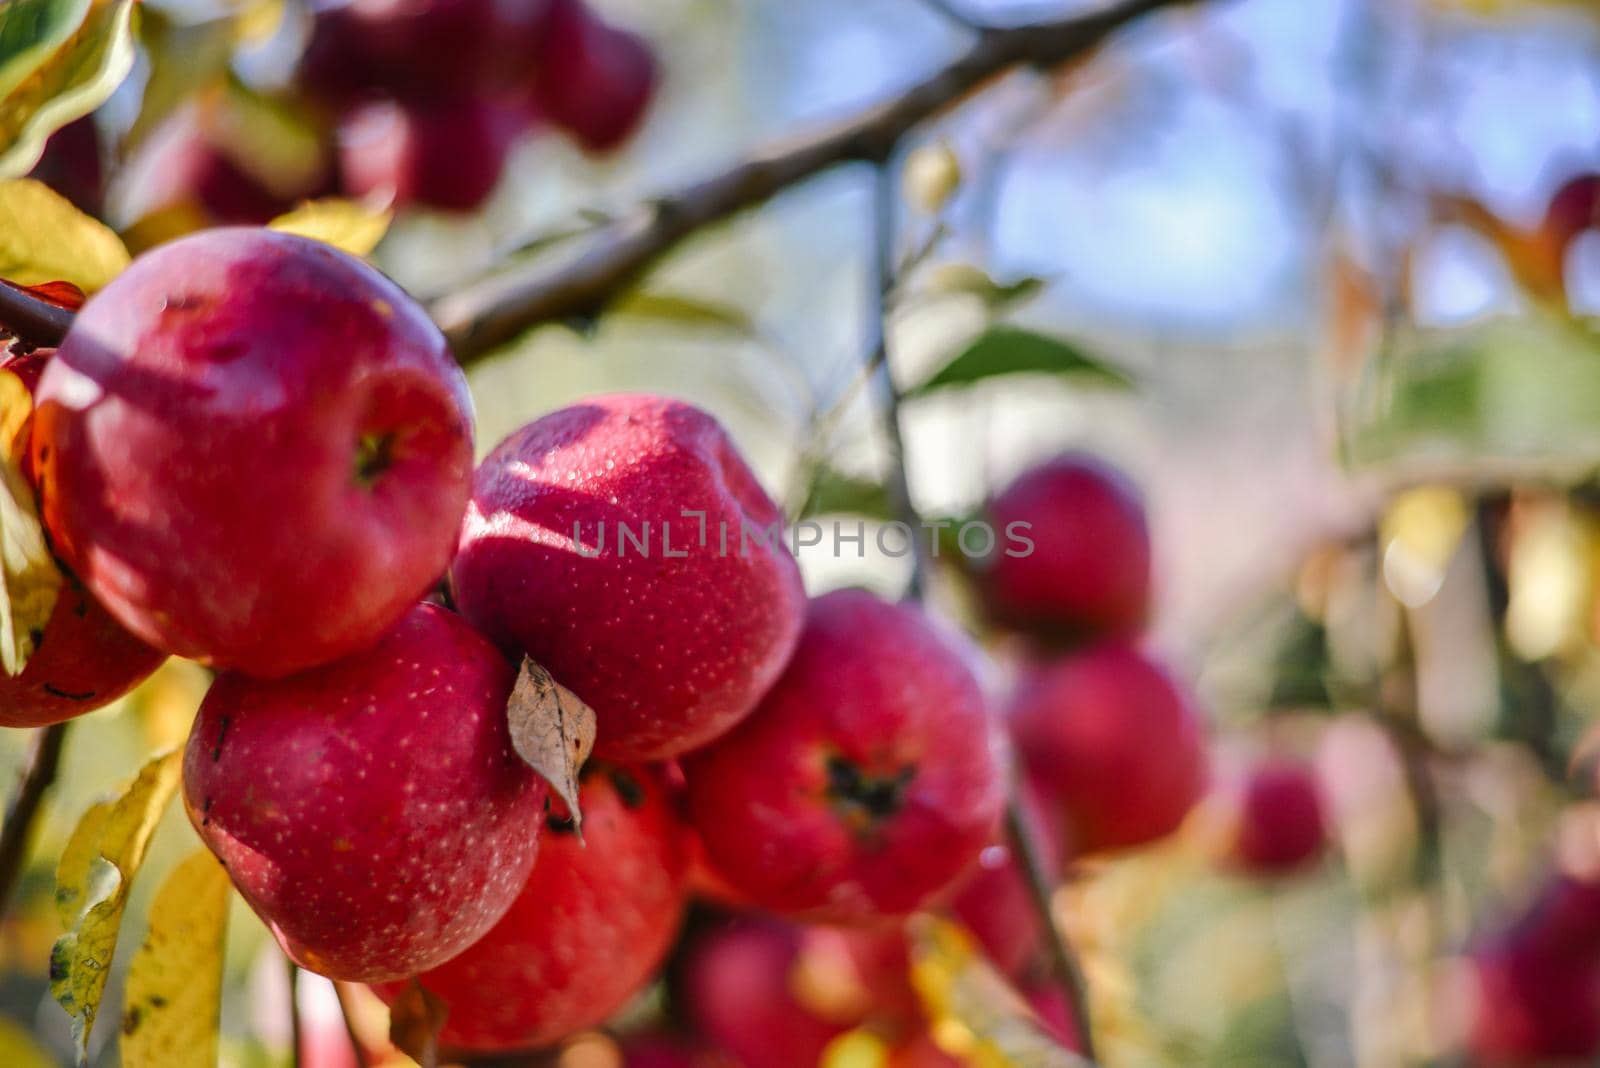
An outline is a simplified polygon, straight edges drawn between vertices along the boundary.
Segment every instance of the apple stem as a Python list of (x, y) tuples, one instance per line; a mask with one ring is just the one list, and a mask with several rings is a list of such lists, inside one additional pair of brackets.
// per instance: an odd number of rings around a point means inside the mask
[(1087, 983), (1079, 960), (1068, 938), (1055, 921), (1052, 903), (1052, 887), (1041, 858), (1041, 852), (1024, 812), (1019, 793), (1014, 785), (1008, 797), (1006, 808), (1007, 836), (1016, 862), (1024, 878), (1031, 901), (1046, 937), (1052, 965), (1067, 998), (1082, 1057), (1093, 1064), (1096, 1060), (1090, 1012), (1087, 997)]
[(64, 722), (44, 727), (36, 732), (18, 788), (7, 810), (4, 823), (0, 830), (0, 914), (4, 911), (22, 869), (33, 835), (33, 827), (42, 808), (43, 797), (56, 778), (68, 724)]
[(33, 346), (42, 348), (59, 346), (73, 320), (75, 313), (34, 296), (13, 284), (0, 280), (0, 329)]

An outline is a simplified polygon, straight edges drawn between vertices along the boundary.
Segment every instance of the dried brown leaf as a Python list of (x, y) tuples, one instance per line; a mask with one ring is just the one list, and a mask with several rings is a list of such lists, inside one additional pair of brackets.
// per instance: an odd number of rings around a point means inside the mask
[(547, 781), (566, 805), (575, 829), (581, 833), (581, 815), (578, 804), (578, 773), (591, 753), (596, 739), (597, 723), (594, 711), (530, 658), (524, 657), (507, 709), (513, 745), (520, 756)]

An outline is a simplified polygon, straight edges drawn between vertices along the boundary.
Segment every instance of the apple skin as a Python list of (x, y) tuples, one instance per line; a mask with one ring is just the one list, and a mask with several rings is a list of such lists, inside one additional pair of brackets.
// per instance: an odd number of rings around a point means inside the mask
[(446, 211), (467, 212), (479, 208), (497, 188), (511, 145), (523, 127), (520, 116), (486, 98), (466, 97), (413, 103), (379, 101), (363, 105), (348, 113), (339, 127), (340, 176), (346, 193), (363, 197), (387, 192), (396, 206), (419, 204)]
[(743, 1068), (730, 1060), (726, 1054), (690, 1037), (663, 1033), (632, 1035), (620, 1042), (621, 1065), (625, 1068)]
[[(1133, 634), (1148, 616), (1151, 580), (1151, 543), (1143, 506), (1138, 492), (1121, 473), (1098, 459), (1070, 452), (1030, 468), (994, 497), (986, 511), (999, 543), (995, 552), (975, 565), (980, 593), (993, 621), (1054, 644)], [(1031, 528), (1017, 530), (1034, 544), (1026, 555), (1007, 555), (1012, 524), (1029, 523)]]
[(402, 290), (361, 261), (308, 238), (238, 227), (205, 231), (148, 252), (85, 305), (40, 381), (31, 445), (45, 519), (59, 556), (122, 625), (157, 648), (224, 668), (278, 678), (370, 647), (444, 572), (471, 479), (471, 398), (437, 328)]
[[(1038, 918), (1026, 879), (1006, 839), (1002, 836), (981, 852), (978, 862), (958, 888), (948, 907), (952, 915), (975, 936), (995, 968), (1013, 979), (1023, 976), (1045, 957), (1046, 933)], [(1025, 810), (1035, 831), (1033, 838), (1046, 876), (1054, 886), (1059, 880), (1063, 866), (1057, 836), (1048, 828), (1037, 801), (1023, 783)]]
[[(64, 721), (107, 705), (133, 689), (165, 660), (164, 654), (140, 641), (115, 622), (70, 573), (66, 573), (53, 610), (22, 673), (12, 677), (0, 671), (0, 727), (39, 727)], [(32, 393), (54, 350), (41, 349), (0, 357), (0, 368), (15, 374)], [(23, 454), (23, 474), (33, 482), (31, 458)]]
[(549, 0), (358, 0), (318, 11), (298, 71), (298, 82), (311, 96), (337, 108), (381, 95), (419, 101), (440, 94), (452, 95), (514, 89), (542, 35)]
[(826, 1045), (860, 1021), (824, 1018), (802, 1003), (796, 996), (796, 974), (804, 947), (805, 929), (779, 920), (747, 915), (704, 929), (689, 940), (676, 967), (675, 998), (698, 1032), (732, 1055), (743, 1068), (784, 1068), (818, 1064)]
[(1496, 942), (1473, 953), (1469, 963), (1476, 988), (1476, 1011), (1468, 1042), (1475, 1063), (1498, 1065), (1530, 1065), (1569, 1061), (1587, 1063), (1600, 1049), (1600, 971), (1592, 957), (1530, 945), (1511, 939)]
[(91, 114), (72, 121), (51, 134), (29, 176), (43, 182), (67, 199), (82, 212), (98, 217), (103, 212), (106, 170), (97, 124)]
[(164, 654), (140, 641), (111, 619), (74, 577), (67, 574), (50, 617), (23, 671), (15, 677), (0, 672), (0, 727), (36, 727), (61, 722), (105, 706), (133, 689), (167, 659)]
[[(543, 1047), (605, 1021), (648, 983), (672, 944), (687, 901), (687, 859), (679, 816), (663, 780), (651, 769), (589, 764), (584, 769), (578, 801), (584, 816), (581, 841), (566, 822), (551, 818), (536, 865), (506, 915), (475, 944), (451, 960), (417, 977), (423, 988), (443, 999), (450, 1007), (440, 1037), (443, 1045), (461, 1051), (488, 1052)], [(405, 983), (375, 988), (387, 1000), (400, 996)]]
[(1208, 776), (1203, 722), (1184, 692), (1166, 671), (1132, 646), (1119, 642), (1107, 642), (1029, 670), (1021, 681), (1010, 704), (1008, 720), (1022, 765), (1050, 820), (1064, 830), (1067, 855), (1073, 857), (1146, 845), (1176, 830), (1205, 789)]
[(329, 159), (323, 158), (303, 175), (270, 177), (260, 161), (238, 160), (221, 145), (215, 134), (213, 117), (189, 107), (166, 119), (137, 150), (116, 184), (118, 212), (134, 222), (156, 212), (182, 208), (198, 214), (196, 221), (216, 225), (252, 225), (265, 223), (290, 210), (297, 202), (331, 192)]
[(548, 0), (534, 55), (533, 107), (540, 116), (568, 133), (587, 151), (601, 153), (617, 149), (638, 128), (658, 85), (659, 70), (648, 42), (633, 32), (609, 25), (596, 16), (579, 0)]
[(1231, 860), (1236, 868), (1247, 874), (1266, 877), (1289, 874), (1310, 867), (1323, 855), (1328, 843), (1328, 829), (1321, 792), (1313, 769), (1302, 762), (1280, 758), (1261, 763), (1250, 770), (1240, 792)]
[(507, 660), (458, 616), (432, 604), (418, 604), (369, 651), (285, 679), (266, 681), (231, 672), (219, 676), (202, 703), (183, 761), (185, 807), (202, 840), (222, 860), (236, 886), (294, 961), (332, 979), (368, 982), (406, 977), (446, 961), (485, 934), (512, 905), (538, 855), (546, 793), (542, 782), (511, 746), (505, 710), (516, 672)]
[[(529, 654), (597, 712), (597, 756), (625, 762), (667, 759), (710, 741), (744, 718), (778, 675), (797, 640), (805, 607), (799, 569), (786, 547), (753, 535), (740, 546), (741, 522), (762, 530), (783, 519), (716, 420), (682, 401), (648, 395), (609, 395), (589, 399), (546, 416), (510, 435), (485, 459), (476, 474), (450, 579), (461, 612), (507, 649)], [(637, 537), (649, 525), (648, 555), (620, 537), (619, 523)], [(718, 530), (728, 531), (727, 551), (722, 551)], [(578, 529), (585, 552), (571, 541)], [(703, 521), (684, 510), (705, 512)]]
[(841, 590), (813, 600), (795, 656), (756, 712), (732, 732), (683, 760), (692, 819), (715, 869), (754, 903), (775, 912), (827, 922), (863, 922), (908, 914), (953, 884), (972, 865), (995, 832), (1005, 799), (997, 742), (983, 693), (968, 663), (972, 653), (935, 627), (916, 606), (889, 603), (861, 590)]

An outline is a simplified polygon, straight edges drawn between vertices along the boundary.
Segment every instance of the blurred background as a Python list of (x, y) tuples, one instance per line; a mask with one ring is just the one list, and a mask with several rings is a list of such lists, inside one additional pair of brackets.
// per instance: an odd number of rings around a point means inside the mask
[[(1145, 16), (1087, 59), (1053, 71), (1013, 70), (914, 132), (897, 158), (889, 362), (903, 390), (909, 487), (924, 516), (969, 516), (1021, 470), (1066, 448), (1089, 450), (1125, 471), (1145, 497), (1157, 575), (1147, 646), (1192, 686), (1214, 734), (1214, 790), (1179, 833), (1147, 848), (1081, 864), (1056, 896), (1057, 915), (1084, 955), (1105, 1065), (1384, 1065), (1600, 1062), (1600, 997), (1576, 1009), (1596, 1038), (1587, 1053), (1484, 1054), (1482, 951), (1553, 884), (1600, 869), (1590, 736), (1600, 695), (1600, 340), (1589, 319), (1600, 307), (1600, 10), (1587, 0), (1214, 0)], [(850, 164), (784, 191), (763, 208), (701, 231), (598, 320), (541, 326), (470, 369), (481, 452), (525, 421), (592, 391), (653, 390), (687, 397), (723, 418), (775, 497), (801, 512), (881, 522), (893, 456), (862, 368), (876, 337), (873, 168)], [(470, 210), (441, 210), (376, 179), (350, 193), (395, 198), (396, 216), (373, 259), (419, 297), (437, 297), (510, 262), (559, 262), (641, 201), (713, 174), (775, 140), (890, 98), (969, 48), (974, 30), (922, 0), (591, 0), (594, 12), (646, 41), (660, 77), (638, 129), (599, 153), (541, 119), (507, 139), (505, 166)], [(37, 173), (117, 229), (134, 250), (196, 225), (271, 215), (319, 189), (324, 162), (363, 135), (306, 104), (300, 57), (316, 20), (295, 2), (145, 3), (134, 72), (89, 121), (96, 180), (57, 134)], [(54, 857), (89, 802), (132, 774), (151, 747), (181, 739), (206, 681), (200, 668), (174, 661), (128, 699), (75, 725), (17, 901), (0, 931), (0, 1064), (68, 1062), (68, 1023), (47, 992)], [(1252, 878), (1217, 862), (1239, 777), (1270, 756), (1308, 765), (1327, 808), (1328, 843), (1287, 878)], [(283, 966), (253, 915), (232, 912), (224, 1063), (287, 1064), (288, 1012)], [(959, 388), (917, 388), (997, 326), (1054, 338), (1071, 357), (1031, 374), (989, 374)], [(869, 534), (862, 552), (828, 544), (800, 553), (811, 592), (854, 583), (898, 594), (911, 562), (879, 552)], [(193, 842), (182, 813), (168, 812), (130, 906), (119, 962), (137, 945), (149, 894)], [(263, 210), (182, 174), (205, 139), (271, 192)], [(306, 975), (299, 986), (304, 1025), (328, 1036), (316, 1068), (353, 1064), (330, 985)], [(1061, 18), (1090, 5), (963, 0), (960, 15), (994, 26)], [(959, 620), (981, 626), (959, 574), (938, 574), (932, 595)], [(1570, 1001), (1599, 971), (1541, 980), (1533, 1002)], [(615, 1046), (579, 1040), (571, 1064), (621, 1064)], [(882, 1051), (844, 1044), (831, 1065), (882, 1064)], [(94, 1061), (116, 1064), (115, 1027), (100, 1027)], [(27, 736), (0, 735), (6, 764), (22, 761)], [(360, 1025), (382, 1035), (382, 1008), (361, 1003)]]

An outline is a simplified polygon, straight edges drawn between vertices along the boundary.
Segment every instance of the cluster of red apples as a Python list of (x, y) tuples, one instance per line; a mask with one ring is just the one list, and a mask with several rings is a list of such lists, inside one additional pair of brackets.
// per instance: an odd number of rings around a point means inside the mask
[[(467, 385), (434, 324), (402, 290), (364, 263), (310, 239), (241, 227), (206, 231), (152, 250), (82, 307), (61, 347), (7, 358), (36, 396), (26, 467), (67, 585), (22, 674), (0, 681), (0, 710), (11, 727), (54, 723), (113, 701), (174, 654), (216, 669), (185, 751), (183, 793), (194, 826), (290, 957), (312, 971), (396, 997), (414, 980), (447, 1004), (442, 1043), (467, 1052), (543, 1047), (605, 1021), (661, 972), (693, 895), (736, 915), (693, 923), (670, 974), (697, 1042), (749, 1068), (804, 1063), (843, 1030), (869, 1023), (892, 1038), (900, 1066), (950, 1063), (930, 1040), (906, 978), (905, 917), (928, 908), (951, 911), (1067, 1042), (1074, 1041), (1060, 990), (1048, 983), (1043, 929), (1001, 831), (1012, 751), (1052, 876), (1070, 859), (1140, 846), (1174, 831), (1206, 785), (1202, 721), (1182, 689), (1133, 643), (1148, 610), (1151, 551), (1141, 504), (1118, 474), (1079, 456), (1032, 469), (990, 504), (993, 523), (1031, 522), (1034, 553), (982, 561), (976, 576), (995, 624), (1019, 635), (1031, 652), (1008, 706), (997, 712), (979, 683), (976, 648), (915, 606), (848, 589), (807, 600), (796, 563), (780, 539), (743, 535), (781, 527), (782, 515), (715, 420), (684, 402), (648, 395), (599, 396), (543, 417), (509, 436), (476, 468)], [(530, 658), (595, 710), (599, 734), (572, 813), (513, 749), (506, 710), (522, 658)], [(797, 995), (799, 960), (841, 964), (811, 990), (866, 992), (856, 999)], [(643, 549), (604, 530), (644, 531)]]
[[(383, 198), (398, 207), (414, 205), (455, 212), (475, 211), (497, 187), (514, 143), (530, 131), (553, 128), (598, 154), (620, 147), (638, 127), (658, 84), (657, 62), (643, 37), (602, 20), (578, 0), (352, 0), (316, 11), (295, 83), (307, 108), (289, 107), (274, 119), (263, 116), (277, 104), (263, 99), (241, 113), (238, 96), (205, 97), (163, 124), (131, 165), (124, 210), (135, 219), (183, 205), (214, 224), (266, 222), (303, 199), (333, 194)], [(252, 122), (284, 123), (304, 122), (303, 136), (289, 137), (279, 128), (251, 132)]]

